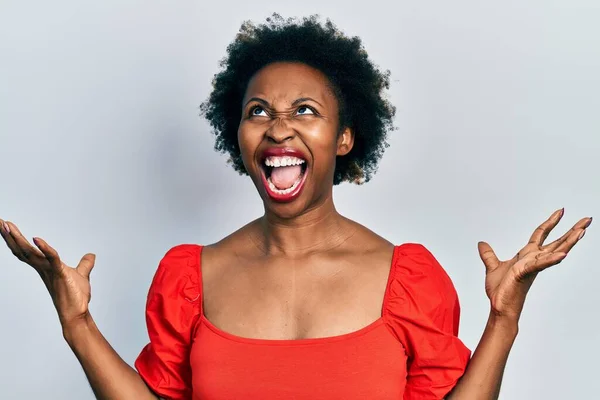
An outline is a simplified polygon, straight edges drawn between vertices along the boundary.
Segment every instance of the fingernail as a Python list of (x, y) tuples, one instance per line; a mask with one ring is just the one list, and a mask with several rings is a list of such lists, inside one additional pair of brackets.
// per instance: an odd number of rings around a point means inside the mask
[(559, 217), (560, 215), (561, 219), (564, 214), (564, 210), (565, 211), (564, 207), (560, 209)]
[(591, 225), (593, 218), (591, 217), (590, 216), (589, 220), (585, 226), (585, 228), (587, 228)]
[(579, 236), (578, 240), (581, 240), (585, 235), (586, 231), (584, 230)]
[(5, 222), (3, 222), (3, 226), (6, 233), (8, 234), (10, 233), (10, 229), (8, 224)]

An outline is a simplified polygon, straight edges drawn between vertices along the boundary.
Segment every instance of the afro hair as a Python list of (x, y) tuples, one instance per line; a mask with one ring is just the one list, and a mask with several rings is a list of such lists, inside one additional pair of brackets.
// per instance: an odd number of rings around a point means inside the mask
[(258, 25), (250, 22), (243, 23), (235, 39), (227, 48), (227, 55), (220, 63), (221, 71), (214, 76), (212, 92), (200, 108), (201, 112), (209, 122), (216, 137), (215, 149), (223, 153), (228, 153), (234, 169), (241, 174), (248, 174), (243, 164), (237, 137), (243, 98), (248, 84), (253, 75), (266, 65), (276, 62), (299, 62), (320, 70), (330, 80), (339, 105), (339, 122), (340, 132), (345, 128), (351, 128), (355, 137), (353, 149), (346, 155), (337, 157), (333, 184), (345, 181), (359, 183), (368, 182), (376, 171), (379, 161), (387, 145), (387, 133), (393, 130), (393, 118), (396, 110), (384, 96), (384, 89), (389, 89), (389, 71), (381, 71), (369, 59), (359, 37), (347, 37), (328, 19), (324, 24), (315, 15), (299, 19), (285, 19), (274, 13), (266, 22)]

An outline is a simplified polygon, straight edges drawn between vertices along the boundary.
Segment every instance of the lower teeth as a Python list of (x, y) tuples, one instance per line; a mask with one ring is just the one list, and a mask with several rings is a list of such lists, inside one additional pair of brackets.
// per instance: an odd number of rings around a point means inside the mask
[(299, 177), (296, 181), (290, 188), (284, 189), (278, 189), (271, 181), (270, 176), (267, 180), (270, 190), (278, 194), (282, 194), (283, 195), (291, 193), (294, 189), (296, 189), (303, 177)]

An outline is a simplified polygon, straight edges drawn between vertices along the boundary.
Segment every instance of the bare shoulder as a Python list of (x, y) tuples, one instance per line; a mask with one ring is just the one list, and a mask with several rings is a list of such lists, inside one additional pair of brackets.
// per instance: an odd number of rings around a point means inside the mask
[(349, 219), (347, 219), (348, 227), (354, 232), (345, 243), (343, 252), (362, 263), (373, 265), (380, 265), (386, 268), (389, 266), (394, 249), (394, 244), (371, 230), (363, 225)]
[(251, 259), (253, 250), (257, 247), (252, 245), (249, 233), (257, 221), (252, 221), (246, 225), (217, 242), (204, 246), (202, 252), (202, 270), (203, 280), (210, 282), (212, 278), (229, 273), (232, 266), (242, 264)]
[(388, 251), (394, 247), (394, 244), (360, 223), (354, 221), (349, 219), (346, 219), (350, 229), (355, 233), (348, 239), (348, 244), (359, 251), (365, 253), (377, 253), (382, 251), (384, 252)]

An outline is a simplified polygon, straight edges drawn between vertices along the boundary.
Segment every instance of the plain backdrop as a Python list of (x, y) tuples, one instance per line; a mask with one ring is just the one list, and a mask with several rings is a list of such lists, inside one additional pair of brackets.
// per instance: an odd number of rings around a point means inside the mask
[[(489, 304), (484, 292), (484, 268), (477, 254), (476, 241), (487, 240), (502, 258), (510, 258), (525, 243), (533, 229), (559, 207), (566, 207), (565, 218), (549, 239), (555, 239), (583, 216), (600, 216), (600, 3), (595, 0), (477, 2), (473, 1), (271, 1), (52, 1), (0, 0), (0, 144), (1, 156), (0, 217), (17, 223), (28, 237), (41, 236), (58, 249), (67, 263), (76, 264), (85, 252), (97, 253), (91, 310), (102, 332), (125, 360), (131, 364), (147, 340), (143, 309), (149, 284), (162, 255), (177, 243), (212, 243), (262, 213), (262, 205), (249, 178), (239, 177), (213, 149), (213, 138), (206, 122), (198, 115), (198, 105), (208, 96), (219, 61), (244, 20), (262, 21), (274, 11), (286, 17), (318, 14), (330, 18), (349, 35), (359, 35), (374, 62), (393, 74), (389, 97), (399, 110), (389, 147), (372, 182), (362, 186), (343, 184), (334, 190), (337, 209), (394, 242), (421, 242), (433, 252), (455, 282), (462, 304), (461, 338), (472, 350), (476, 346), (488, 315)], [(600, 352), (599, 267), (600, 226), (592, 225), (587, 235), (563, 263), (541, 274), (531, 290), (520, 325), (520, 332), (507, 366), (501, 398), (512, 400), (553, 399), (590, 399), (597, 395)], [(52, 302), (37, 274), (0, 247), (0, 397), (4, 399), (93, 399), (80, 365), (64, 341)]]

